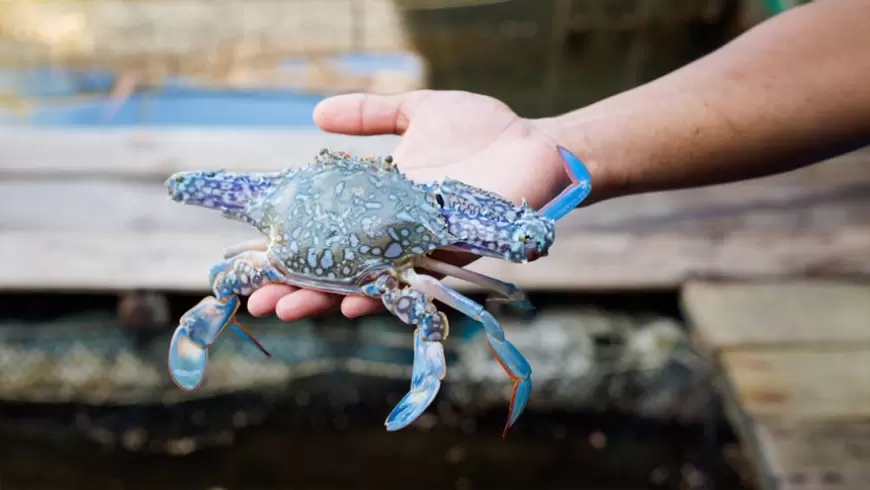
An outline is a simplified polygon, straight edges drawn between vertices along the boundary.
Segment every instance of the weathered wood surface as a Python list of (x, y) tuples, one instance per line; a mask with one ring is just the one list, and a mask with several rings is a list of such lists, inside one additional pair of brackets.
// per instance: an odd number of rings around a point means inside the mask
[[(870, 369), (865, 369), (870, 363), (870, 348), (865, 344), (859, 343), (853, 346), (827, 347), (809, 343), (804, 346), (784, 349), (773, 346), (763, 350), (742, 349), (738, 348), (725, 350), (720, 353), (720, 362), (734, 389), (743, 411), (755, 421), (775, 422), (784, 417), (791, 419), (816, 419), (845, 421), (870, 419)], [(767, 322), (758, 320), (760, 326)]]
[(870, 485), (870, 372), (865, 368), (870, 362), (870, 309), (870, 284), (819, 281), (794, 283), (719, 284), (689, 283), (683, 293), (684, 309), (699, 341), (714, 359), (727, 411), (754, 460), (760, 482), (765, 489), (865, 489)]
[(322, 148), (341, 148), (353, 153), (380, 154), (392, 152), (398, 142), (397, 136), (357, 137), (325, 133), (316, 129), (257, 129), (223, 128), (121, 129), (103, 130), (68, 128), (24, 129), (9, 127), (0, 131), (0, 176), (3, 181), (20, 176), (49, 179), (55, 176), (71, 177), (140, 178), (160, 182), (175, 171), (209, 167), (238, 171), (272, 170), (306, 163)]
[[(827, 281), (796, 281), (787, 283), (727, 284), (710, 284), (701, 282), (687, 284), (682, 293), (686, 311), (693, 319), (701, 338), (717, 349), (756, 347), (760, 348), (793, 345), (797, 347), (808, 344), (835, 344), (841, 346), (870, 347), (870, 287), (861, 284)], [(756, 324), (768, 315), (773, 307), (777, 319), (760, 327)]]
[[(705, 273), (733, 277), (776, 277), (805, 274), (824, 264), (826, 273), (843, 275), (855, 273), (870, 274), (870, 268), (855, 254), (870, 247), (870, 230), (842, 230), (831, 236), (820, 237), (809, 235), (785, 237), (761, 232), (747, 233), (723, 240), (700, 237), (683, 237), (665, 234), (591, 233), (565, 238), (551, 250), (549, 259), (523, 266), (487, 259), (474, 264), (469, 268), (512, 282), (527, 290), (638, 289), (674, 288), (688, 277)], [(207, 271), (219, 257), (224, 247), (254, 236), (243, 231), (218, 233), (83, 231), (14, 231), (0, 231), (0, 289), (13, 290), (67, 289), (118, 290), (149, 288), (184, 291), (207, 291)], [(478, 289), (464, 283), (448, 279), (449, 284), (468, 290)], [(852, 257), (841, 263), (831, 263), (847, 255)], [(840, 242), (837, 248), (830, 248), (829, 240)], [(853, 268), (850, 263), (862, 266), (860, 270)]]
[[(152, 287), (183, 290), (204, 290), (207, 270), (224, 246), (256, 236), (246, 226), (223, 219), (217, 213), (169, 202), (162, 183), (173, 171), (204, 167), (240, 170), (268, 170), (303, 164), (324, 146), (365, 154), (389, 154), (398, 140), (394, 137), (354, 138), (311, 131), (209, 130), (47, 130), (7, 129), (0, 136), (0, 289), (78, 288), (89, 289)], [(858, 153), (799, 172), (751, 182), (669, 193), (647, 194), (600, 203), (572, 214), (559, 223), (559, 237), (548, 258), (525, 266), (486, 259), (471, 267), (533, 289), (673, 288), (692, 277), (768, 278), (809, 275), (870, 276), (870, 179), (867, 153)], [(39, 257), (38, 261), (23, 261), (20, 257)]]
[(772, 467), (793, 468), (789, 473), (783, 472), (779, 488), (783, 490), (827, 489), (862, 490), (870, 487), (870, 426), (865, 422), (844, 422), (835, 420), (812, 423), (773, 423), (758, 427), (757, 435), (759, 443), (770, 456)]

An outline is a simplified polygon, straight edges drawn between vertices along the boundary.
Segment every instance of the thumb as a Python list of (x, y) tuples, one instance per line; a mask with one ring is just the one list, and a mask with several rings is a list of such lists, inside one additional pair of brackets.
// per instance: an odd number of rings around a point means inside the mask
[(313, 115), (315, 124), (323, 130), (329, 132), (355, 135), (402, 134), (407, 129), (414, 110), (423, 96), (424, 91), (415, 91), (399, 94), (385, 95), (358, 93), (337, 95), (323, 100), (315, 107)]

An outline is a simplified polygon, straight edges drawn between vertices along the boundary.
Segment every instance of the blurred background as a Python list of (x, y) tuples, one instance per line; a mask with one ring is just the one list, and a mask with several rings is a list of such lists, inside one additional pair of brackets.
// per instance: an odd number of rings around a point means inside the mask
[[(168, 203), (161, 183), (174, 171), (200, 168), (273, 169), (305, 163), (322, 147), (386, 155), (397, 142), (393, 137), (354, 138), (320, 134), (311, 122), (311, 109), (327, 95), (351, 91), (388, 93), (423, 88), (468, 90), (499, 97), (524, 117), (541, 117), (571, 110), (658, 77), (710, 52), (759, 22), (803, 2), (781, 0), (1, 0), (0, 22), (0, 488), (22, 490), (71, 488), (104, 489), (572, 488), (609, 489), (869, 488), (870, 430), (854, 421), (867, 420), (870, 380), (861, 368), (870, 358), (860, 347), (870, 341), (870, 258), (870, 177), (866, 150), (783, 176), (703, 189), (637, 196), (596, 205), (559, 223), (559, 242), (547, 260), (519, 267), (483, 260), (475, 268), (523, 287), (538, 309), (531, 314), (494, 310), (513, 340), (533, 364), (536, 386), (528, 410), (507, 438), (502, 439), (510, 383), (490, 354), (477, 322), (452, 314), (447, 379), (437, 401), (415, 425), (387, 434), (382, 421), (409, 386), (412, 339), (410, 329), (385, 314), (352, 321), (337, 315), (291, 323), (239, 316), (275, 356), (270, 360), (233, 335), (221, 335), (213, 349), (208, 384), (188, 395), (174, 387), (165, 368), (169, 339), (181, 315), (207, 293), (207, 271), (227, 245), (253, 237), (253, 232), (212, 212)], [(460, 285), (476, 299), (482, 292)]]

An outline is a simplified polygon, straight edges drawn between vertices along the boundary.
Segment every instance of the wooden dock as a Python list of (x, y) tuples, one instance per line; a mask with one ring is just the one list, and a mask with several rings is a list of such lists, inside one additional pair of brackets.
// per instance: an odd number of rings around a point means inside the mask
[(682, 293), (683, 306), (696, 335), (696, 341), (713, 360), (718, 374), (718, 387), (724, 399), (726, 410), (754, 464), (758, 481), (763, 490), (790, 490), (821, 489), (856, 490), (870, 488), (870, 322), (870, 283), (824, 281), (726, 283), (696, 282), (687, 284)]
[[(390, 154), (397, 141), (395, 137), (350, 137), (309, 130), (216, 129), (34, 129), (9, 127), (0, 132), (0, 290), (105, 290), (152, 289), (202, 291), (207, 287), (206, 272), (227, 245), (255, 237), (254, 231), (207, 210), (180, 206), (167, 200), (163, 183), (173, 171), (201, 168), (268, 170), (305, 163), (323, 147), (367, 154)], [(471, 267), (533, 290), (674, 289), (692, 278), (768, 279), (811, 276), (870, 277), (870, 152), (862, 151), (800, 171), (765, 179), (686, 191), (642, 195), (600, 203), (574, 213), (559, 223), (557, 242), (546, 259), (522, 266), (485, 258)]]

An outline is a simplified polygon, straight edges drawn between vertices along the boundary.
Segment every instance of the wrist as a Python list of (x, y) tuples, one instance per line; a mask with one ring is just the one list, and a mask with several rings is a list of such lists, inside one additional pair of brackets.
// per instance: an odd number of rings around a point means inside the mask
[[(551, 139), (554, 143), (567, 149), (577, 157), (588, 170), (591, 176), (591, 191), (589, 195), (579, 206), (582, 207), (621, 195), (619, 190), (622, 186), (616, 185), (614, 176), (608, 171), (600, 148), (596, 148), (591, 137), (591, 125), (578, 120), (573, 112), (557, 116), (529, 120), (536, 128)], [(560, 166), (564, 187), (570, 183), (570, 178), (564, 167)]]

